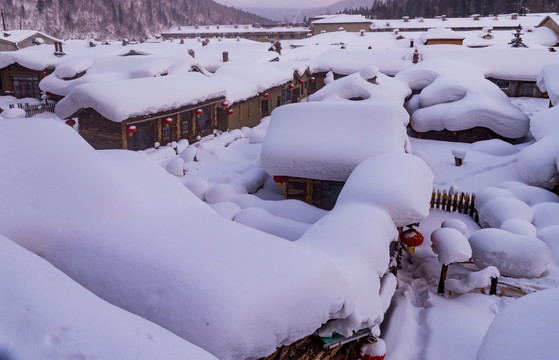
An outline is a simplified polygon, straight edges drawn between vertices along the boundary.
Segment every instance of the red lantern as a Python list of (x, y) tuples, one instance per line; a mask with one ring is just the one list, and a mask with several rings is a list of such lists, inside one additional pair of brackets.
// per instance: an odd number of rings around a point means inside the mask
[(45, 92), (45, 95), (49, 98), (50, 98), (52, 94), (49, 92)]
[(287, 182), (288, 181), (288, 177), (286, 176), (273, 176), (274, 183), (275, 182), (279, 184), (282, 184)]
[(407, 246), (412, 253), (415, 251), (415, 246), (419, 246), (423, 243), (424, 239), (423, 235), (412, 227), (407, 230), (403, 231), (400, 235), (400, 242)]
[(264, 93), (263, 95), (264, 99), (268, 99), (270, 97), (269, 93)]
[(295, 86), (293, 84), (289, 84), (289, 88), (290, 90), (294, 89)]
[(418, 138), (422, 138), (424, 134), (423, 132), (416, 132)]
[(229, 105), (230, 104), (226, 101), (224, 101), (221, 103), (221, 107), (224, 109), (226, 109)]
[(170, 117), (168, 117), (163, 120), (163, 121), (166, 127), (167, 127), (173, 123), (173, 119)]
[(198, 109), (196, 110), (195, 111), (196, 117), (200, 117), (203, 113), (203, 110), (202, 109)]
[(313, 84), (316, 80), (316, 78), (315, 77), (311, 77), (310, 80)]
[(69, 119), (65, 122), (68, 126), (73, 127), (74, 127), (76, 123), (76, 121), (72, 119)]
[(298, 84), (303, 84), (304, 82), (303, 78), (302, 80), (301, 78), (298, 82), (300, 83)]
[(372, 336), (368, 337), (363, 344), (359, 348), (358, 360), (384, 360), (386, 353), (386, 345), (382, 339), (378, 339)]
[(132, 125), (130, 127), (129, 125), (126, 129), (127, 132), (129, 137), (133, 136), (133, 135), (137, 130), (136, 126)]
[(45, 77), (49, 74), (45, 71), (43, 71), (41, 74), (42, 77)]
[(232, 109), (228, 109), (227, 112), (228, 115), (233, 115), (234, 114), (234, 110)]

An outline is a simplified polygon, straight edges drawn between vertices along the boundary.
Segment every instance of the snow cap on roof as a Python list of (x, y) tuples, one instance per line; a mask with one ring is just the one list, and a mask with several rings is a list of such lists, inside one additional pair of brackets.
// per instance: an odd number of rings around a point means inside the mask
[[(326, 180), (345, 181), (358, 164), (369, 157), (385, 153), (403, 153), (411, 150), (403, 122), (407, 121), (408, 115), (404, 108), (398, 105), (367, 102), (312, 102), (286, 105), (273, 110), (268, 131), (264, 140), (261, 155), (261, 164), (269, 174)], [(318, 137), (316, 129), (321, 129)]]
[(199, 103), (224, 96), (225, 92), (220, 83), (199, 73), (191, 72), (171, 76), (131, 79), (111, 82), (107, 82), (83, 84), (75, 87), (70, 94), (59, 102), (56, 107), (56, 114), (62, 118), (68, 118), (82, 109), (91, 108), (110, 120), (120, 122), (132, 117), (157, 113)]

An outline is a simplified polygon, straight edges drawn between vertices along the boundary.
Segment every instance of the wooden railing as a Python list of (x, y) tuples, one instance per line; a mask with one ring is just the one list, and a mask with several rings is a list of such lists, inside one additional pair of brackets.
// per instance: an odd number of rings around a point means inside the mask
[(55, 103), (51, 103), (45, 104), (46, 103), (33, 104), (31, 105), (27, 103), (23, 104), (22, 103), (19, 103), (15, 104), (10, 104), (9, 107), (14, 109), (17, 105), (17, 108), (23, 109), (26, 113), (26, 117), (31, 117), (37, 114), (45, 112), (45, 111), (54, 113)]
[(465, 193), (461, 192), (451, 193), (446, 190), (433, 190), (430, 205), (432, 209), (442, 210), (449, 212), (457, 212), (471, 216), (477, 223), (478, 219), (478, 215), (475, 206), (475, 194)]

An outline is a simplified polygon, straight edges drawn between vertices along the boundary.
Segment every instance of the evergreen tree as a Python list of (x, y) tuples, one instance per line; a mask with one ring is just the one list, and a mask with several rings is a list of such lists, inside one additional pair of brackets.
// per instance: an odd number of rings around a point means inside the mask
[(39, 14), (42, 14), (45, 6), (44, 0), (37, 0), (36, 5), (36, 9), (38, 10)]
[(522, 34), (521, 29), (522, 31), (522, 26), (519, 24), (516, 31), (513, 35), (514, 35), (514, 37), (508, 44), (515, 48), (524, 47), (528, 47), (527, 45), (523, 43), (523, 41), (521, 37)]

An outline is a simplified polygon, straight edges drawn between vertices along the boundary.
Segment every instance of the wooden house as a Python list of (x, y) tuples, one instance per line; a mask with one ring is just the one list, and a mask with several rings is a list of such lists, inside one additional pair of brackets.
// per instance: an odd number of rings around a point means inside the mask
[(43, 44), (53, 44), (60, 41), (50, 36), (38, 31), (30, 30), (12, 30), (8, 31), (3, 31), (0, 35), (0, 51), (15, 51), (26, 47)]
[(516, 79), (506, 78), (508, 79), (490, 77), (488, 79), (497, 85), (507, 96), (512, 97), (528, 97), (541, 98), (546, 97), (545, 93), (541, 92), (537, 85), (536, 81), (532, 81)]
[(52, 68), (37, 70), (27, 68), (17, 63), (14, 63), (0, 69), (0, 89), (3, 95), (11, 95), (17, 98), (24, 98), (28, 97), (32, 98), (41, 99), (41, 91), (39, 87), (39, 83), (45, 75), (53, 71)]
[[(538, 26), (539, 27), (543, 26), (548, 28), (552, 30), (557, 36), (559, 39), (559, 15), (547, 15)], [(555, 44), (558, 45), (559, 45), (559, 44)]]
[[(308, 102), (283, 106), (273, 111), (268, 132), (263, 144), (260, 160), (263, 167), (278, 183), (283, 184), (286, 198), (300, 200), (324, 209), (332, 209), (345, 182), (355, 167), (364, 160), (376, 155), (387, 153), (403, 153), (409, 151), (410, 147), (403, 121), (408, 115), (402, 106), (378, 102), (354, 101), (341, 102), (337, 101)], [(321, 136), (316, 135), (316, 128), (321, 128)]]
[(372, 22), (372, 20), (368, 19), (361, 15), (356, 15), (338, 14), (334, 15), (328, 16), (315, 20), (311, 22), (311, 31), (312, 35), (315, 35), (326, 32), (333, 32), (343, 30), (349, 32), (360, 32), (363, 30), (369, 33)]
[(217, 82), (199, 73), (191, 72), (173, 76), (135, 79), (101, 83), (90, 83), (77, 86), (57, 104), (56, 111), (59, 117), (77, 119), (79, 132), (95, 149), (112, 149), (117, 148), (133, 150), (141, 150), (153, 147), (156, 142), (165, 145), (171, 142), (186, 139), (193, 142), (218, 130), (218, 115), (225, 97), (225, 91), (221, 90)]

